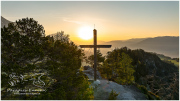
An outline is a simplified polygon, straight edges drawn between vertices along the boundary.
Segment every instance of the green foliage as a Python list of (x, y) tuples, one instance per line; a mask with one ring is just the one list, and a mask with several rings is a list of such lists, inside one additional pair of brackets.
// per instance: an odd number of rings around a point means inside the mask
[(117, 93), (112, 90), (109, 96), (108, 100), (116, 100), (118, 95)]
[[(72, 100), (70, 99), (77, 100), (85, 100), (89, 99), (93, 100), (94, 98), (93, 93), (94, 95), (93, 89), (91, 88), (89, 88), (89, 83), (87, 79), (83, 76), (81, 76), (79, 75), (76, 80), (79, 80), (75, 82), (70, 84), (69, 81), (71, 80), (63, 81), (67, 83), (66, 84), (61, 82), (61, 83), (57, 81), (57, 83), (55, 83), (50, 87), (48, 88), (47, 92), (42, 93), (41, 95), (35, 98), (32, 99), (41, 100), (49, 100), (47, 99), (56, 100), (62, 100), (60, 99), (67, 100)], [(66, 85), (67, 84), (69, 85)]]
[[(30, 64), (34, 64), (37, 62), (42, 60), (44, 56), (43, 47), (44, 37), (44, 31), (45, 33), (43, 26), (38, 24), (37, 21), (36, 21), (31, 18), (25, 18), (23, 19), (18, 21), (17, 20), (15, 24), (11, 23), (9, 24), (7, 28), (5, 27), (1, 28), (1, 39), (2, 45), (1, 43), (2, 53), (2, 70), (7, 73), (15, 72), (18, 73), (22, 73), (25, 71), (29, 71), (27, 70), (32, 69), (35, 67), (32, 67), (32, 68), (26, 65)], [(20, 68), (22, 69), (17, 69)]]
[(104, 78), (108, 79), (112, 77), (112, 70), (110, 66), (107, 61), (104, 61), (103, 66), (102, 70), (101, 68), (100, 70), (101, 76)]
[[(100, 63), (104, 62), (105, 58), (106, 57), (102, 56), (102, 52), (101, 54), (100, 50), (97, 50), (97, 67), (100, 67)], [(94, 62), (94, 55), (92, 55), (87, 58), (89, 59), (86, 59), (86, 62), (91, 64), (92, 66)]]
[(84, 70), (84, 67), (81, 66), (79, 70), (82, 71)]
[(148, 91), (146, 87), (142, 85), (139, 85), (138, 87), (144, 94), (148, 94)]
[(135, 82), (136, 87), (138, 87), (142, 92), (143, 93), (144, 93), (149, 100), (160, 100), (160, 97), (159, 96), (155, 94), (150, 91), (148, 91), (146, 87), (143, 85), (139, 85), (136, 83)]
[(153, 98), (155, 100), (161, 100), (159, 96), (149, 91), (148, 90), (148, 95), (151, 100)]
[(116, 81), (117, 83), (124, 84), (130, 84), (134, 82), (134, 75), (133, 75), (135, 71), (132, 64), (133, 61), (131, 57), (127, 54), (121, 51), (123, 50), (119, 49), (115, 49), (111, 52), (108, 52), (107, 58), (104, 63), (103, 65), (102, 72), (101, 71), (102, 76), (106, 76), (102, 74), (106, 74), (108, 79), (110, 79)]
[[(116, 82), (118, 82), (122, 84), (126, 84), (128, 83), (123, 83), (125, 79), (120, 79), (120, 78), (117, 72), (120, 66), (120, 63), (117, 62), (122, 60), (121, 55), (123, 53), (128, 54), (129, 57), (133, 60), (131, 63), (135, 72), (133, 73), (134, 79), (135, 82), (141, 85), (147, 86), (148, 85), (153, 93), (156, 94), (162, 98), (160, 99), (179, 99), (179, 94), (178, 90), (179, 88), (174, 81), (180, 82), (178, 81), (179, 77), (174, 78), (173, 75), (174, 73), (178, 73), (178, 68), (171, 64), (165, 62), (160, 59), (155, 53), (145, 52), (144, 50), (140, 49), (133, 50), (126, 48), (128, 47), (123, 47), (119, 49), (118, 48), (113, 50), (113, 51), (107, 53), (107, 58), (104, 63), (103, 69), (106, 70), (108, 70), (108, 73), (107, 73), (104, 71), (100, 73), (105, 73), (100, 75), (106, 78), (106, 73), (109, 76), (107, 78)], [(178, 60), (178, 58), (173, 60)]]
[[(87, 79), (80, 69), (83, 54), (81, 49), (78, 48), (74, 43), (69, 40), (69, 36), (64, 34), (64, 32), (59, 32), (53, 37), (49, 36), (45, 37), (44, 30), (43, 26), (38, 24), (37, 22), (31, 18), (26, 18), (15, 22), (15, 24), (11, 23), (7, 28), (5, 27), (1, 29), (2, 35), (1, 39), (2, 43), (1, 45), (2, 49), (2, 59), (1, 70), (6, 74), (1, 74), (3, 78), (1, 79), (2, 84), (2, 88), (7, 88), (11, 86), (7, 85), (9, 79), (8, 75), (13, 72), (19, 75), (23, 75), (27, 74), (29, 77), (31, 72), (33, 74), (39, 72), (38, 69), (42, 70), (47, 71), (47, 75), (40, 77), (46, 84), (44, 88), (48, 91), (44, 92), (41, 92), (41, 94), (36, 96), (27, 95), (21, 96), (14, 96), (8, 97), (8, 93), (3, 93), (4, 96), (3, 99), (8, 99), (6, 98), (15, 99), (38, 99), (53, 100), (57, 100), (64, 99), (62, 100), (79, 99), (93, 99), (93, 92), (92, 88), (89, 88), (89, 83)], [(19, 88), (23, 89), (29, 87), (33, 87), (32, 82), (34, 81), (29, 81), (26, 83), (20, 83), (13, 87), (15, 88)], [(36, 75), (34, 78), (35, 79), (39, 78)]]
[(162, 60), (170, 60), (172, 58), (170, 57), (162, 55), (164, 54), (159, 54), (153, 53), (155, 54)]
[(121, 54), (122, 56), (122, 58), (121, 58), (119, 63), (120, 67), (121, 68), (117, 68), (117, 74), (120, 76), (117, 78), (117, 82), (121, 83), (122, 84), (130, 84), (134, 82), (134, 77), (133, 73), (135, 72), (132, 65), (131, 66), (132, 60), (127, 54), (123, 53)]
[(58, 100), (65, 99), (63, 100), (80, 99), (93, 99), (93, 92), (91, 88), (89, 88), (89, 82), (88, 82), (86, 77), (83, 75), (82, 71), (79, 70), (81, 66), (82, 50), (78, 49), (78, 47), (72, 42), (70, 42), (68, 36), (64, 35), (64, 32), (59, 32), (58, 34), (57, 32), (59, 38), (55, 38), (55, 40), (53, 40), (49, 37), (48, 43), (47, 55), (47, 60), (45, 63), (44, 68), (45, 68), (50, 72), (50, 76), (54, 79), (58, 81), (53, 84), (53, 85), (49, 87), (48, 92), (37, 98), (35, 99), (46, 99), (46, 94), (50, 95), (48, 96), (53, 96), (52, 100)]
[(175, 66), (179, 68), (179, 58), (172, 58), (174, 59), (168, 58), (160, 58), (161, 60), (169, 64), (175, 65)]
[[(44, 56), (43, 48), (43, 44), (45, 41), (45, 37), (44, 39), (45, 33), (43, 26), (37, 23), (37, 21), (36, 21), (31, 18), (24, 18), (24, 19), (17, 21), (15, 22), (17, 23), (11, 23), (6, 27), (1, 28), (1, 60), (2, 58), (1, 66), (1, 70), (7, 75), (5, 76), (2, 74), (1, 74), (3, 78), (1, 80), (2, 88), (9, 88), (9, 87), (13, 88), (17, 88), (19, 87), (23, 89), (30, 81), (27, 82), (22, 84), (22, 81), (20, 81), (20, 83), (12, 87), (7, 83), (10, 82), (11, 79), (10, 79), (9, 75), (13, 73), (16, 73), (17, 76), (26, 74), (24, 73), (32, 72), (33, 69), (38, 68), (35, 64), (38, 62), (42, 61), (42, 60)], [(5, 91), (4, 95), (8, 94)]]

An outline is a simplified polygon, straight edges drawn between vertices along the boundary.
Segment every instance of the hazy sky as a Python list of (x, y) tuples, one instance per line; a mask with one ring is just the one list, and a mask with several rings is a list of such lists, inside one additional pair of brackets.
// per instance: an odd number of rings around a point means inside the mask
[(89, 26), (93, 28), (95, 23), (95, 28), (97, 29), (98, 39), (102, 41), (121, 40), (129, 39), (134, 38), (140, 38), (162, 36), (179, 36), (179, 1), (98, 1), (56, 1), (1, 1), (1, 15), (7, 19), (14, 22), (16, 20), (27, 17), (33, 18), (43, 25), (46, 31), (46, 35), (50, 34), (55, 33), (61, 30), (70, 35), (71, 40), (76, 41), (83, 41), (78, 36), (78, 31), (81, 27), (85, 26)]

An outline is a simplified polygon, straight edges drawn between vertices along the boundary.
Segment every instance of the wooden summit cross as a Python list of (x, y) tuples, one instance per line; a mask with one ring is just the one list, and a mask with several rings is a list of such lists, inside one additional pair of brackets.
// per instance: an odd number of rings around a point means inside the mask
[(97, 60), (97, 48), (111, 48), (111, 45), (97, 45), (97, 30), (95, 29), (93, 30), (94, 36), (94, 45), (80, 45), (81, 48), (94, 48), (94, 81), (96, 81), (96, 74)]

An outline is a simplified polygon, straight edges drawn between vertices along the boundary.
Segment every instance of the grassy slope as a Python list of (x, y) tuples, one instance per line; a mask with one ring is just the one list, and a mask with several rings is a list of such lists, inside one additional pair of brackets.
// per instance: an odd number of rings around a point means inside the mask
[(160, 59), (162, 60), (166, 60), (171, 62), (177, 67), (179, 67), (179, 62), (178, 62), (175, 60), (164, 58), (161, 57)]

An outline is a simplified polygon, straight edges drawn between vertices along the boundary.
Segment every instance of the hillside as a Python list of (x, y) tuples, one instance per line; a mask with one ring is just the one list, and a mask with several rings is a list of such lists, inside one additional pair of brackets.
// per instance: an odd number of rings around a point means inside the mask
[[(101, 66), (98, 67), (97, 78), (102, 79), (98, 77), (101, 73), (102, 78), (105, 78), (106, 80), (110, 80), (117, 83), (121, 85), (129, 85), (125, 80), (129, 80), (126, 77), (133, 77), (130, 80), (133, 80), (132, 84), (130, 84), (130, 85), (135, 84), (136, 87), (140, 88), (145, 95), (148, 96), (147, 99), (155, 99), (151, 97), (153, 96), (149, 96), (150, 94), (156, 96), (157, 98), (160, 97), (160, 99), (166, 100), (179, 99), (179, 74), (178, 67), (173, 64), (169, 62), (167, 62), (159, 58), (160, 57), (165, 57), (165, 56), (150, 52), (147, 52), (141, 49), (132, 50), (126, 47), (121, 47), (123, 48), (117, 48), (109, 52), (107, 56), (106, 55), (106, 59)], [(102, 84), (106, 87), (102, 90), (99, 88), (103, 92), (102, 95), (106, 94), (108, 93), (103, 90), (107, 87), (113, 88), (114, 87), (111, 87), (107, 84)], [(123, 54), (127, 54), (126, 55), (125, 57), (121, 57), (123, 56)], [(115, 86), (114, 89), (118, 92), (119, 92), (116, 88)], [(175, 61), (179, 59), (174, 58), (174, 62)], [(122, 97), (118, 99), (126, 99)], [(129, 93), (131, 91), (127, 90), (128, 94)], [(125, 92), (120, 92), (121, 95)], [(135, 72), (131, 74), (131, 71)], [(134, 99), (131, 96), (131, 100)], [(127, 59), (125, 60), (123, 62), (123, 59)], [(128, 71), (127, 73), (123, 71)], [(132, 60), (132, 62), (128, 62)], [(132, 66), (128, 65), (131, 64)], [(122, 69), (125, 68), (125, 70)], [(93, 73), (94, 72), (90, 73), (93, 74)], [(130, 58), (127, 57), (129, 56)], [(120, 64), (125, 64), (123, 65)], [(88, 73), (90, 72), (89, 70)], [(92, 76), (91, 79), (93, 78)]]
[(137, 43), (131, 45), (130, 47), (134, 49), (140, 48), (150, 52), (154, 52), (159, 53), (172, 57), (178, 57), (179, 55), (179, 37), (163, 36), (165, 37), (161, 37), (149, 38)]
[[(179, 95), (179, 74), (178, 67), (163, 61), (155, 54), (147, 52), (141, 49), (133, 50), (126, 48), (128, 47), (124, 47), (122, 48), (113, 50), (111, 53), (113, 54), (120, 54), (124, 53), (129, 55), (132, 59), (133, 60), (132, 64), (134, 67), (132, 68), (136, 71), (134, 73), (135, 81), (137, 84), (142, 85), (146, 87), (148, 91), (152, 92), (157, 95), (161, 97), (161, 99), (179, 99), (178, 95)], [(109, 59), (116, 59), (119, 57), (116, 55), (112, 58)], [(114, 80), (118, 79), (115, 76)], [(116, 70), (119, 68), (117, 67), (114, 69)], [(112, 61), (114, 60), (110, 60)], [(114, 64), (113, 62), (112, 64)], [(102, 70), (104, 70), (103, 68)]]
[(101, 49), (101, 52), (104, 54), (106, 54), (106, 52), (115, 48), (116, 47), (120, 48), (125, 46), (130, 48), (133, 49), (142, 49), (149, 52), (154, 52), (159, 54), (163, 54), (167, 56), (169, 56), (173, 58), (175, 58), (179, 57), (179, 37), (164, 36), (162, 37), (149, 38), (131, 39), (124, 41), (119, 40), (102, 43), (104, 44), (108, 44), (112, 45), (112, 48), (110, 49)]
[(7, 27), (9, 25), (7, 24), (12, 22), (8, 20), (1, 16), (1, 28), (5, 26)]
[(165, 56), (162, 54), (156, 54), (161, 60), (170, 64), (174, 65), (179, 68), (179, 58), (173, 58), (166, 56)]
[(135, 39), (123, 40), (116, 40), (103, 43), (104, 44), (111, 44), (112, 46), (112, 48), (119, 47), (129, 46), (129, 45), (143, 41), (143, 40), (147, 38), (133, 38)]

